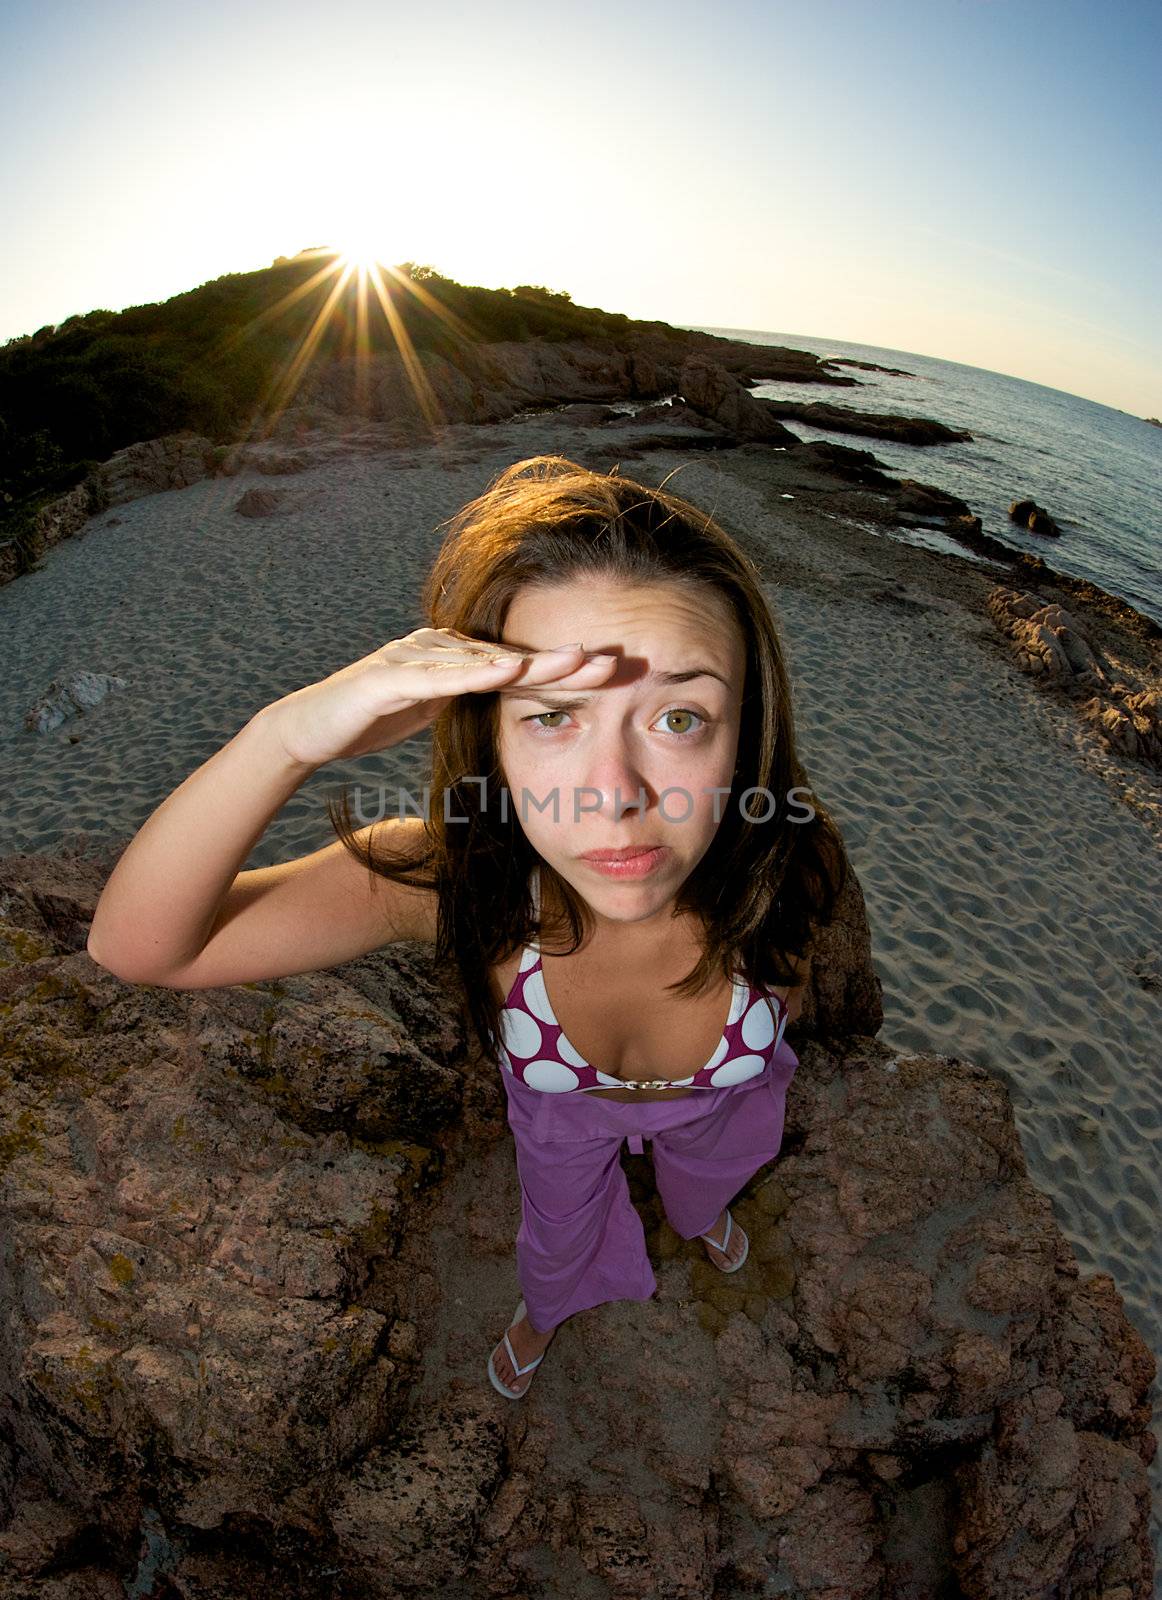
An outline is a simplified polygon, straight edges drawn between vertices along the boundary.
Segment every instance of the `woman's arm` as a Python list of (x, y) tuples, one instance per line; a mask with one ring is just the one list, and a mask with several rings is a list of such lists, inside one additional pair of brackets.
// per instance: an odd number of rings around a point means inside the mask
[[(87, 944), (91, 958), (125, 981), (184, 989), (203, 989), (328, 969), (397, 940), (436, 940), (438, 894), (373, 874), (338, 840), (307, 856), (268, 867), (237, 871), (271, 819), (312, 769), (287, 758), (279, 737), (261, 712), (234, 739), (186, 780), (151, 816), (122, 855), (99, 900)], [(427, 847), (423, 819), (388, 819), (359, 830), (356, 837), (365, 846), (378, 830), (393, 852), (404, 847), (417, 863)]]
[(119, 859), (99, 898), (86, 947), (95, 961), (131, 982), (164, 982), (167, 975), (188, 965), (202, 950), (241, 865), (276, 814), (314, 769), (289, 758), (267, 706), (254, 715), (225, 746), (194, 771), (148, 818)]

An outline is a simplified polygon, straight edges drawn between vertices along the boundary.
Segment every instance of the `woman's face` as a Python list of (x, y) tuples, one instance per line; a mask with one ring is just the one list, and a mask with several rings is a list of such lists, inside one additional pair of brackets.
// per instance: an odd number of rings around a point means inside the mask
[[(596, 689), (512, 685), (498, 691), (499, 758), (511, 805), (534, 849), (587, 901), (598, 921), (635, 925), (653, 917), (668, 920), (675, 894), (708, 848), (726, 812), (737, 754), (746, 659), (742, 631), (717, 591), (667, 583), (632, 586), (591, 576), (548, 587), (525, 587), (511, 603), (501, 638), (511, 645), (541, 649), (580, 639), (587, 650), (613, 653), (619, 659)], [(643, 845), (660, 846), (648, 871), (617, 877), (583, 858), (587, 852)], [(665, 681), (681, 673), (687, 682)]]

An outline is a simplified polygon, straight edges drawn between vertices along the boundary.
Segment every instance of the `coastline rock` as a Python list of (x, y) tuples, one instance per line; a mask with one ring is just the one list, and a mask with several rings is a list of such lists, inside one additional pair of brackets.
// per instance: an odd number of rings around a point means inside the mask
[(647, 434), (626, 434), (622, 438), (589, 446), (584, 453), (586, 462), (606, 461), (613, 462), (643, 459), (643, 452), (654, 450), (710, 450), (735, 448), (740, 441), (723, 429), (705, 430), (679, 428), (667, 429), (662, 428)]
[(82, 671), (62, 680), (53, 679), (44, 694), (24, 714), (23, 725), (27, 731), (44, 734), (60, 726), (65, 720), (99, 705), (111, 690), (127, 688), (127, 680), (106, 674)]
[(47, 550), (64, 540), (81, 534), (89, 518), (104, 508), (105, 502), (100, 486), (89, 478), (37, 508), (18, 539), (0, 541), (0, 586), (12, 581), (37, 563)]
[(789, 447), (798, 447), (800, 443), (796, 435), (784, 427), (725, 369), (704, 358), (692, 357), (684, 363), (679, 374), (678, 387), (687, 406), (718, 424), (740, 440), (782, 444)]
[(717, 430), (719, 426), (696, 410), (679, 397), (668, 403), (662, 402), (642, 407), (631, 417), (634, 424), (653, 422), (677, 425), (703, 430)]
[(1038, 507), (1028, 517), (1026, 526), (1030, 532), (1055, 537), (1060, 535), (1060, 529), (1051, 517)]
[(825, 364), (832, 367), (839, 366), (846, 366), (862, 370), (878, 372), (888, 375), (909, 377), (914, 378), (916, 374), (902, 369), (897, 369), (870, 362), (848, 358), (832, 358), (824, 358)]
[(820, 462), (844, 481), (865, 485), (886, 486), (892, 482), (873, 452), (840, 445), (825, 440), (801, 444), (800, 449), (814, 460)]
[(809, 403), (785, 401), (762, 398), (758, 402), (775, 417), (799, 420), (817, 428), (835, 432), (866, 435), (905, 444), (924, 446), (953, 442), (972, 441), (972, 433), (954, 429), (932, 419), (872, 413), (820, 402)]
[(1017, 665), (1025, 672), (1046, 678), (1066, 688), (1111, 688), (1117, 672), (1077, 617), (1063, 607), (1027, 591), (996, 586), (984, 602), (997, 629), (1014, 643)]
[(1086, 688), (1111, 688), (1116, 673), (1107, 658), (1078, 619), (1059, 604), (1048, 602), (1035, 593), (998, 586), (987, 595), (986, 606), (995, 626), (1012, 641), (1019, 666), (1025, 671), (1071, 688), (1077, 680)]
[[(1105, 1273), (1082, 1278), (1048, 1200), (1029, 1181), (1005, 1084), (966, 1060), (894, 1053), (869, 1034), (839, 1038), (826, 991), (817, 992), (816, 1037), (790, 1030), (800, 1063), (788, 1096), (783, 1148), (735, 1203), (753, 1243), (745, 1282), (725, 1277), (665, 1224), (647, 1158), (625, 1156), (660, 1283), (651, 1304), (618, 1303), (570, 1321), (523, 1408), (495, 1397), (483, 1375), (482, 1332), (510, 1310), (519, 1191), (496, 1073), (469, 1054), (462, 1001), (420, 946), (396, 945), (329, 972), (200, 992), (121, 983), (86, 955), (87, 922), (114, 859), (65, 851), (0, 861), (0, 1040), (18, 1069), (0, 1080), (4, 1112), (0, 1165), (11, 1269), (0, 1285), (0, 1544), (28, 1582), (98, 1596), (149, 1547), (156, 1582), (183, 1594), (255, 1597), (422, 1594), (438, 1583), (466, 1598), (558, 1593), (561, 1571), (587, 1572), (604, 1592), (703, 1600), (721, 1579), (796, 1595), (931, 1595), (955, 1585), (967, 1600), (1019, 1600), (1046, 1593), (1151, 1594), (1147, 1469), (1155, 1450), (1147, 1393), (1156, 1365)], [(849, 992), (856, 947), (817, 960)]]
[(1162, 690), (1154, 688), (1124, 694), (1115, 704), (1096, 695), (1081, 707), (1081, 715), (1096, 728), (1110, 745), (1122, 755), (1147, 762), (1162, 769)]
[(937, 487), (908, 479), (899, 479), (898, 483), (900, 492), (898, 508), (902, 513), (929, 520), (936, 519), (944, 525), (963, 525), (979, 532), (982, 519), (973, 515), (967, 504), (954, 495)]
[(794, 348), (760, 344), (692, 331), (684, 333), (682, 342), (677, 341), (664, 324), (656, 324), (658, 346), (653, 346), (648, 335), (645, 340), (679, 367), (693, 354), (725, 369), (747, 386), (763, 379), (785, 382), (848, 387), (859, 386), (859, 380), (834, 371), (830, 363), (810, 352)]
[(1049, 602), (1036, 593), (997, 586), (986, 598), (987, 611), (995, 626), (1012, 642), (1019, 669), (1072, 695), (1086, 692), (1091, 695), (1079, 708), (1079, 714), (1121, 755), (1162, 767), (1162, 689), (1130, 681), (1126, 669), (1114, 666), (1081, 621), (1057, 602)]
[(666, 393), (676, 387), (678, 364), (664, 361), (648, 351), (635, 349), (630, 354), (628, 362), (628, 373), (630, 388), (629, 398), (649, 399)]
[(628, 419), (627, 413), (619, 411), (608, 405), (590, 402), (570, 402), (546, 411), (531, 411), (512, 421), (522, 420), (526, 417), (534, 418), (542, 424), (547, 423), (564, 427), (590, 427), (608, 423), (614, 424), (625, 423)]

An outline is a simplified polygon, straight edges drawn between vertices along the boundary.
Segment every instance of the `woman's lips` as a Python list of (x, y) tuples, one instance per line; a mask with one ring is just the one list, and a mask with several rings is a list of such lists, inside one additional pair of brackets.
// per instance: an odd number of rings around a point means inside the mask
[(630, 851), (619, 854), (591, 853), (580, 858), (584, 863), (607, 876), (616, 878), (633, 879), (645, 877), (659, 865), (667, 853), (664, 846), (635, 847)]

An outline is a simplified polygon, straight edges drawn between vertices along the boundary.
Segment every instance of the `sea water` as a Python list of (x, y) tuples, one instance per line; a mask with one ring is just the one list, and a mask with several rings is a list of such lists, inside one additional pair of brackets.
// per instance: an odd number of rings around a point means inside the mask
[[(890, 475), (932, 484), (960, 496), (982, 520), (984, 531), (1018, 550), (1040, 555), (1053, 569), (1094, 583), (1162, 623), (1162, 429), (1130, 414), (1087, 399), (1009, 375), (928, 356), (831, 339), (756, 330), (701, 328), (693, 330), (907, 370), (908, 378), (840, 366), (836, 372), (858, 380), (855, 387), (762, 381), (751, 390), (757, 396), (811, 403), (818, 401), (859, 410), (931, 418), (973, 435), (972, 442), (918, 447), (860, 435), (841, 434), (785, 418), (785, 425), (804, 440), (825, 440), (872, 451)], [(1034, 535), (1008, 519), (1009, 504), (1029, 497), (1049, 512), (1062, 530), (1059, 538)]]

